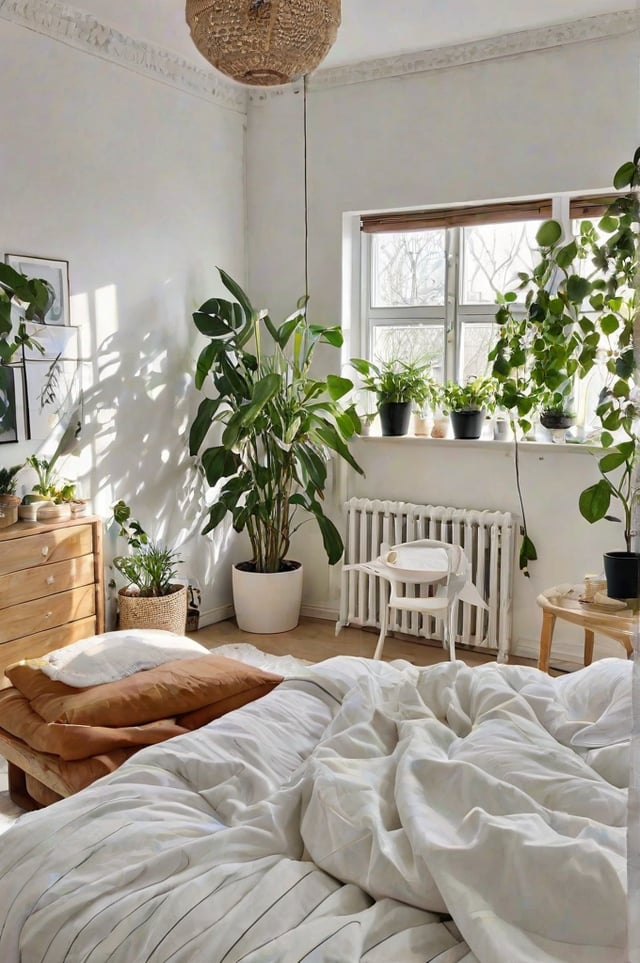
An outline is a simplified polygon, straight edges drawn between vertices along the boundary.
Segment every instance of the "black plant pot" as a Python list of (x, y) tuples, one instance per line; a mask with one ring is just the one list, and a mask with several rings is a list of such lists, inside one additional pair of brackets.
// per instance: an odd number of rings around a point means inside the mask
[(411, 414), (411, 402), (398, 403), (392, 402), (384, 402), (379, 404), (379, 410), (382, 436), (401, 436), (407, 434), (410, 422)]
[(571, 427), (575, 423), (575, 418), (571, 416), (561, 412), (549, 410), (544, 410), (540, 416), (540, 422), (542, 426), (549, 430), (565, 430)]
[(485, 417), (485, 412), (481, 410), (470, 410), (468, 411), (451, 411), (451, 421), (453, 430), (454, 438), (459, 439), (476, 439), (480, 438)]
[(607, 594), (610, 598), (619, 599), (631, 599), (640, 598), (640, 554), (622, 551), (604, 553), (604, 566), (607, 585)]

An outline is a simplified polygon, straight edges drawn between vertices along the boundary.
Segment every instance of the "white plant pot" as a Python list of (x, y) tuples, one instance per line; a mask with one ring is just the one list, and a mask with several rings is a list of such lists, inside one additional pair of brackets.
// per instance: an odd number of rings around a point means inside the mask
[(415, 436), (430, 436), (433, 428), (433, 417), (430, 415), (422, 415), (414, 411), (412, 418), (413, 422), (413, 432)]
[(239, 569), (235, 564), (232, 568), (232, 583), (235, 614), (239, 629), (244, 631), (259, 634), (272, 634), (291, 630), (298, 624), (302, 597), (303, 568), (301, 563), (293, 563), (299, 567), (287, 571), (275, 573), (258, 573)]

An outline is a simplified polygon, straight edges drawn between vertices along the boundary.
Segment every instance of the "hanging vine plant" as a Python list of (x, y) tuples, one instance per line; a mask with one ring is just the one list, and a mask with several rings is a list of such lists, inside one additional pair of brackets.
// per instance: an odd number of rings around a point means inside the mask
[[(613, 493), (608, 473), (635, 458), (634, 409), (631, 399), (636, 365), (633, 349), (633, 329), (637, 303), (635, 285), (638, 263), (637, 253), (639, 208), (636, 188), (640, 182), (640, 147), (632, 160), (620, 166), (612, 181), (617, 191), (629, 186), (630, 192), (613, 198), (596, 225), (588, 219), (581, 222), (577, 236), (565, 241), (561, 223), (550, 219), (541, 225), (536, 236), (540, 258), (530, 273), (520, 271), (518, 289), (499, 295), (496, 319), (501, 333), (489, 356), (498, 386), (498, 405), (509, 412), (514, 430), (517, 424), (525, 435), (532, 429), (534, 415), (544, 410), (570, 415), (575, 380), (584, 378), (600, 360), (608, 376), (596, 412), (602, 426), (601, 443), (614, 456), (600, 462), (604, 478), (581, 494), (580, 511), (590, 522), (606, 516), (608, 500)], [(528, 576), (528, 565), (538, 557), (535, 545), (528, 532), (522, 494), (517, 439), (514, 446), (516, 483), (522, 518), (519, 568)], [(624, 440), (616, 445), (616, 437), (624, 432)], [(632, 454), (628, 441), (634, 441)]]

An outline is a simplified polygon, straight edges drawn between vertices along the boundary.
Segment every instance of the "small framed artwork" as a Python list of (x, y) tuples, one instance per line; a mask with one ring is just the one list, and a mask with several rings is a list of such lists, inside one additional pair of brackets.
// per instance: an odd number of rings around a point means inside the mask
[(69, 277), (68, 262), (64, 260), (50, 259), (24, 255), (5, 254), (5, 262), (16, 270), (30, 278), (42, 279), (50, 285), (54, 294), (53, 303), (43, 320), (46, 325), (70, 325), (69, 294)]
[(0, 444), (14, 443), (26, 440), (27, 435), (26, 428), (24, 378), (24, 369), (20, 366), (0, 365)]
[(49, 438), (56, 427), (77, 402), (81, 393), (81, 372), (77, 361), (68, 361), (58, 357), (51, 361), (25, 361), (26, 394), (29, 432), (29, 439), (36, 440)]
[(74, 326), (45, 325), (27, 321), (25, 325), (28, 336), (40, 347), (23, 345), (23, 355), (25, 361), (33, 361), (37, 360), (53, 362), (59, 360), (79, 360), (79, 329)]

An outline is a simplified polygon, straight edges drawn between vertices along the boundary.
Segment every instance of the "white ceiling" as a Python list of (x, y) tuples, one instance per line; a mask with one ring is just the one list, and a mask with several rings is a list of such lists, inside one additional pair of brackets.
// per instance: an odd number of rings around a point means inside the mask
[[(497, 35), (599, 15), (633, 7), (636, 0), (502, 0), (342, 0), (342, 22), (337, 41), (322, 66), (335, 66), (470, 41)], [(100, 21), (136, 38), (152, 42), (203, 65), (204, 60), (193, 45), (184, 18), (184, 0), (79, 0), (73, 4), (97, 17)]]

